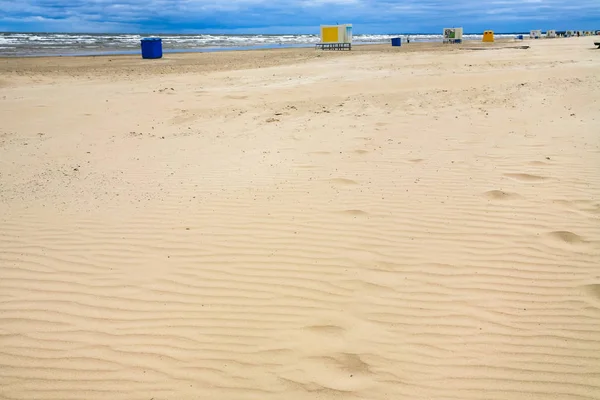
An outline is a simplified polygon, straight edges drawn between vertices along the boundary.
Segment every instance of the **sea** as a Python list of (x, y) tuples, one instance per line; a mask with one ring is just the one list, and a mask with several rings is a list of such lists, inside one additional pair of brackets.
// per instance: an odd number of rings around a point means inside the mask
[[(145, 37), (158, 37), (162, 39), (164, 52), (206, 52), (240, 50), (260, 49), (294, 47), (309, 47), (319, 42), (319, 36), (308, 34), (276, 34), (230, 35), (208, 34), (101, 34), (47, 33), (22, 33), (0, 32), (0, 57), (45, 56), (77, 56), (134, 54), (139, 53), (140, 40)], [(392, 37), (401, 37), (405, 42), (408, 36), (413, 42), (429, 42), (442, 41), (442, 34), (354, 34), (353, 39), (353, 45), (368, 44), (389, 43)], [(464, 34), (462, 40), (481, 40), (482, 34)], [(516, 33), (496, 34), (496, 38), (514, 38)]]

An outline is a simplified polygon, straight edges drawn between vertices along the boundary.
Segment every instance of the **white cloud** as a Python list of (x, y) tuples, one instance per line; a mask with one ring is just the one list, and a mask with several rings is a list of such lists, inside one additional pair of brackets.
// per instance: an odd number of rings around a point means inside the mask
[(114, 31), (132, 30), (149, 32), (180, 31), (206, 31), (283, 29), (293, 31), (300, 27), (309, 27), (339, 21), (354, 23), (357, 31), (364, 27), (397, 32), (436, 31), (443, 25), (463, 25), (466, 31), (477, 31), (490, 28), (497, 31), (528, 30), (527, 21), (535, 22), (543, 19), (557, 29), (578, 25), (586, 29), (600, 28), (600, 13), (599, 0), (578, 0), (572, 3), (561, 0), (491, 0), (487, 2), (479, 0), (457, 0), (453, 2), (438, 0), (292, 0), (284, 2), (269, 0), (52, 0), (0, 0), (0, 25), (13, 29), (30, 30), (96, 31), (104, 29)]

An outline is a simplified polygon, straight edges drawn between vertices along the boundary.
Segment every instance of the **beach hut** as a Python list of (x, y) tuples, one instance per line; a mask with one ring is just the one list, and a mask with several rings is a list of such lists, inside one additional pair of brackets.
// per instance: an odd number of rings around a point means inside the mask
[(443, 43), (461, 43), (462, 41), (463, 32), (463, 28), (461, 27), (459, 28), (444, 28), (443, 33)]
[(485, 42), (494, 42), (494, 32), (490, 30), (486, 31), (484, 31), (482, 41)]
[(328, 49), (341, 50), (346, 49), (351, 50), (352, 38), (352, 24), (343, 24), (341, 25), (322, 25), (320, 31), (320, 42), (316, 46), (322, 49)]
[(555, 30), (548, 30), (546, 33), (546, 38), (556, 38), (557, 36), (557, 34)]
[(531, 30), (530, 33), (530, 38), (533, 39), (537, 39), (541, 38), (541, 30)]

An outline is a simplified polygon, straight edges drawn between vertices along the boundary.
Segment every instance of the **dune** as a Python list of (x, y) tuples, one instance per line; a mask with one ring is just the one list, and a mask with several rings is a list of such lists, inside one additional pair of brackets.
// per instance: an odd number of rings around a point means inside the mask
[(530, 41), (530, 49), (505, 48), (501, 51), (469, 51), (433, 45), (393, 50), (388, 46), (368, 46), (341, 54), (304, 49), (214, 54), (177, 54), (152, 63), (132, 57), (13, 59), (0, 60), (3, 77), (0, 137), (0, 398), (5, 399), (382, 399), (600, 399), (600, 196), (599, 149), (600, 59), (592, 57), (588, 38)]

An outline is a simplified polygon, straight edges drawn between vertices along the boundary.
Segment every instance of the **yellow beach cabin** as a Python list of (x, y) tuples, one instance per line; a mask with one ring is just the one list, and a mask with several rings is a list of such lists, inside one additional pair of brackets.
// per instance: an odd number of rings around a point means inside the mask
[(351, 49), (352, 37), (352, 24), (343, 24), (341, 25), (322, 25), (320, 33), (320, 43), (316, 46), (325, 49)]

